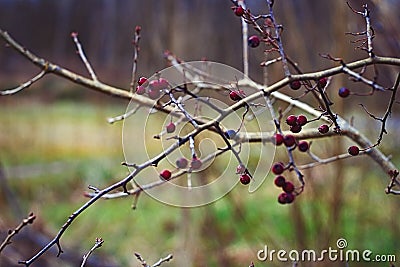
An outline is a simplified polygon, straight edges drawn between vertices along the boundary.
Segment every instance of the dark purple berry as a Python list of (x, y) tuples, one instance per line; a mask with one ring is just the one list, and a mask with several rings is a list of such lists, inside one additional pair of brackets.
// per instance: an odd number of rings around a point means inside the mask
[(279, 175), (283, 173), (285, 169), (284, 165), (282, 163), (278, 162), (279, 163), (274, 163), (274, 165), (272, 167), (272, 171), (274, 174)]
[(295, 195), (291, 193), (286, 193), (286, 203), (289, 204), (293, 202), (295, 198)]
[(353, 156), (355, 156), (359, 154), (359, 148), (356, 146), (350, 146), (348, 149), (348, 153)]
[(294, 90), (298, 90), (301, 86), (301, 85), (300, 81), (292, 81), (290, 84), (290, 88)]
[(297, 124), (301, 126), (304, 126), (307, 122), (308, 121), (306, 116), (302, 115), (299, 115), (297, 118)]
[(288, 194), (284, 193), (281, 193), (278, 197), (278, 201), (280, 204), (284, 204), (288, 203), (286, 201), (286, 195)]
[(318, 131), (322, 134), (324, 134), (328, 132), (329, 130), (329, 126), (325, 124), (322, 125), (318, 127)]
[(339, 89), (338, 94), (340, 97), (345, 98), (349, 96), (350, 94), (350, 90), (348, 88), (344, 87), (343, 87)]
[(187, 159), (182, 157), (183, 158), (179, 158), (176, 162), (176, 166), (181, 169), (182, 169), (186, 168), (188, 164), (188, 160)]
[(174, 123), (172, 122), (170, 122), (166, 127), (166, 132), (169, 133), (173, 133), (175, 131), (176, 127)]
[(284, 137), (284, 142), (285, 146), (290, 147), (291, 147), (295, 144), (296, 140), (294, 136), (290, 134), (286, 135)]
[(293, 192), (295, 188), (292, 182), (288, 181), (282, 186), (283, 191), (287, 193), (291, 193)]
[(257, 35), (252, 35), (254, 36), (250, 36), (248, 39), (248, 45), (253, 48), (254, 48), (258, 47), (260, 43), (260, 39)]
[(240, 182), (244, 185), (246, 185), (250, 183), (251, 179), (249, 175), (247, 174), (242, 174), (240, 177)]
[(283, 187), (285, 185), (286, 181), (285, 177), (281, 175), (277, 176), (276, 176), (274, 180), (274, 184), (278, 187)]
[(289, 115), (286, 120), (286, 122), (289, 126), (293, 126), (297, 124), (297, 116), (293, 115)]
[(284, 138), (283, 135), (282, 135), (278, 133), (276, 134), (275, 134), (273, 139), (273, 143), (278, 146), (282, 144), (284, 142)]
[(300, 125), (296, 124), (297, 125), (290, 126), (290, 131), (294, 133), (299, 133), (302, 129), (302, 127)]
[(306, 141), (301, 141), (298, 143), (298, 147), (299, 151), (304, 152), (306, 152), (309, 148), (309, 143)]

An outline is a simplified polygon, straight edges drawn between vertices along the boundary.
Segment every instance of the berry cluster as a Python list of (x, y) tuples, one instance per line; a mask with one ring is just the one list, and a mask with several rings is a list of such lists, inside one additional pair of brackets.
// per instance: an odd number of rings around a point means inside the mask
[(286, 181), (285, 177), (281, 175), (275, 176), (274, 183), (277, 187), (282, 188), (283, 192), (278, 196), (278, 202), (281, 204), (288, 204), (292, 203), (295, 199), (295, 188), (293, 183), (289, 181)]
[(306, 116), (302, 115), (297, 116), (293, 115), (289, 115), (286, 120), (286, 122), (290, 127), (290, 131), (294, 133), (298, 133), (302, 130), (302, 126), (304, 126), (308, 121)]
[(148, 97), (153, 100), (157, 99), (161, 96), (161, 92), (169, 87), (169, 83), (166, 79), (162, 78), (161, 78), (148, 82), (147, 78), (143, 77), (140, 77), (138, 81), (138, 85), (136, 88), (136, 94), (141, 95), (145, 94), (147, 92)]

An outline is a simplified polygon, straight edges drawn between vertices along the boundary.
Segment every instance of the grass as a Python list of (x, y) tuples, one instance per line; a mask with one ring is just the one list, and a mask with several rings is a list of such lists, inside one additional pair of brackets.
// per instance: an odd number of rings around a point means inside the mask
[[(307, 249), (323, 249), (323, 231), (328, 233), (332, 223), (338, 226), (329, 243), (332, 247), (337, 238), (345, 237), (352, 248), (369, 249), (377, 253), (398, 253), (400, 234), (400, 226), (396, 218), (399, 205), (397, 199), (383, 193), (385, 182), (382, 173), (373, 166), (361, 165), (363, 160), (355, 159), (345, 163), (344, 203), (340, 221), (332, 221), (331, 184), (337, 177), (328, 176), (307, 181), (313, 185), (292, 205), (279, 205), (276, 200), (279, 190), (273, 186), (273, 177), (268, 175), (265, 182), (256, 192), (249, 194), (246, 187), (238, 185), (227, 195), (215, 203), (194, 209), (182, 209), (165, 205), (145, 195), (140, 196), (137, 210), (131, 210), (132, 198), (107, 201), (100, 201), (82, 214), (65, 234), (61, 243), (80, 248), (83, 254), (91, 246), (95, 237), (102, 237), (105, 241), (101, 251), (115, 258), (121, 266), (138, 266), (132, 252), (138, 251), (151, 262), (173, 252), (175, 260), (166, 266), (178, 266), (186, 256), (196, 262), (192, 266), (222, 266), (228, 262), (230, 266), (247, 266), (252, 259), (257, 264), (256, 253), (266, 245), (273, 249), (298, 248), (300, 238), (305, 238)], [(128, 171), (118, 164), (124, 160), (121, 142), (122, 124), (108, 125), (105, 118), (123, 113), (122, 107), (68, 102), (57, 102), (53, 104), (33, 103), (15, 106), (5, 105), (1, 107), (0, 120), (3, 129), (0, 133), (0, 158), (8, 174), (9, 184), (21, 201), (24, 212), (34, 211), (48, 230), (54, 235), (72, 212), (86, 201), (82, 194), (89, 184), (102, 188), (123, 177)], [(4, 220), (12, 221), (11, 211), (7, 210), (2, 216)], [(147, 142), (151, 151), (157, 151), (158, 142)], [(138, 126), (132, 136), (141, 136), (143, 129)], [(223, 162), (217, 160), (213, 168), (223, 169)], [(270, 266), (289, 266), (275, 262)], [(303, 220), (304, 232), (300, 232), (300, 224)]]

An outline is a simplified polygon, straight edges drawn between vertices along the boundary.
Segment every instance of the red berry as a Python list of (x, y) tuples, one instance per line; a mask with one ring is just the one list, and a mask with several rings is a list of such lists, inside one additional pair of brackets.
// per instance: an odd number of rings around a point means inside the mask
[(159, 78), (159, 84), (160, 90), (163, 90), (168, 88), (169, 84), (168, 80), (167, 80), (163, 78)]
[(300, 125), (296, 124), (297, 125), (290, 126), (290, 131), (294, 133), (299, 133), (302, 129), (302, 127)]
[(235, 15), (240, 16), (242, 16), (244, 14), (244, 10), (242, 6), (237, 6), (239, 7), (235, 7), (233, 8)]
[(282, 144), (284, 140), (284, 139), (283, 135), (282, 135), (278, 133), (276, 134), (275, 134), (273, 139), (273, 143), (278, 146)]
[(154, 100), (159, 98), (161, 94), (160, 91), (161, 90), (155, 89), (150, 89), (148, 92), (148, 96), (152, 99)]
[(288, 125), (293, 126), (297, 124), (297, 117), (294, 115), (289, 115), (286, 120), (286, 122)]
[(141, 95), (143, 95), (145, 92), (146, 91), (144, 86), (139, 85), (139, 86), (136, 87), (136, 94)]
[(349, 96), (350, 94), (350, 90), (348, 88), (344, 87), (343, 87), (339, 89), (338, 94), (340, 97), (345, 98)]
[(326, 85), (328, 80), (326, 77), (324, 77), (320, 79), (319, 80), (317, 84), (318, 87), (321, 88), (325, 88)]
[(301, 126), (304, 126), (307, 122), (308, 121), (306, 116), (302, 115), (299, 115), (297, 118), (297, 124)]
[(246, 169), (245, 166), (241, 165), (238, 165), (236, 169), (236, 174), (243, 174), (244, 173)]
[(166, 169), (164, 170), (160, 173), (160, 177), (164, 179), (165, 180), (169, 180), (171, 177), (171, 171), (170, 171)]
[(274, 174), (279, 175), (283, 173), (285, 169), (284, 165), (282, 163), (278, 162), (279, 163), (274, 163), (274, 165), (272, 167), (272, 171)]
[(183, 158), (179, 158), (176, 162), (176, 166), (181, 169), (182, 169), (186, 168), (188, 164), (188, 160), (187, 159), (182, 157)]
[(290, 134), (286, 135), (284, 137), (284, 142), (285, 146), (290, 147), (291, 147), (295, 144), (296, 140), (294, 136)]
[(166, 132), (169, 133), (173, 133), (175, 131), (176, 127), (174, 123), (172, 122), (170, 122), (166, 127)]
[(229, 93), (229, 97), (234, 101), (238, 101), (243, 98), (241, 96), (240, 93), (241, 92), (236, 91), (232, 91)]
[(240, 177), (240, 182), (244, 185), (246, 185), (250, 183), (251, 179), (249, 175), (247, 174), (242, 174)]
[(286, 195), (288, 194), (284, 193), (281, 193), (278, 197), (278, 202), (281, 204), (286, 204)]
[(304, 152), (305, 152), (309, 149), (309, 145), (307, 141), (301, 141), (298, 143), (298, 147), (299, 151)]
[(147, 78), (145, 77), (140, 77), (138, 80), (138, 84), (141, 85), (142, 85), (147, 82)]
[(295, 188), (292, 182), (288, 181), (282, 186), (283, 191), (287, 193), (291, 193), (293, 192)]
[(285, 185), (286, 181), (285, 177), (281, 175), (277, 176), (276, 177), (274, 180), (274, 184), (278, 187), (283, 187)]
[(260, 43), (260, 40), (258, 36), (256, 35), (252, 35), (254, 36), (250, 36), (248, 39), (248, 45), (253, 48), (258, 47)]
[(193, 157), (192, 161), (191, 162), (191, 168), (194, 170), (201, 168), (202, 164), (201, 160), (196, 157)]
[(348, 149), (348, 153), (353, 156), (355, 156), (359, 154), (359, 148), (356, 146), (350, 146)]
[(322, 134), (324, 134), (328, 132), (329, 130), (329, 126), (325, 124), (322, 125), (318, 127), (318, 131)]
[(301, 86), (301, 85), (300, 81), (292, 81), (289, 85), (291, 89), (296, 90), (298, 90)]
[(293, 202), (295, 198), (295, 196), (291, 193), (286, 193), (285, 192), (281, 193), (278, 197), (278, 202), (281, 204), (289, 204)]

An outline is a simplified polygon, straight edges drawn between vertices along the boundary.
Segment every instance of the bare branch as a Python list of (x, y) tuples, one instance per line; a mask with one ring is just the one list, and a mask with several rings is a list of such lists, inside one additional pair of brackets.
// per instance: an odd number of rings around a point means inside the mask
[(81, 264), (81, 267), (84, 267), (87, 261), (87, 260), (89, 257), (94, 251), (95, 250), (101, 247), (104, 242), (105, 241), (101, 238), (96, 238), (94, 246), (83, 256), (83, 260)]
[(38, 81), (42, 78), (44, 77), (47, 72), (46, 68), (44, 68), (41, 72), (28, 81), (13, 89), (6, 90), (2, 91), (0, 91), (0, 95), (12, 95), (17, 93), (29, 87), (34, 83)]
[(8, 233), (7, 237), (5, 239), (0, 245), (0, 254), (6, 246), (12, 243), (11, 240), (16, 234), (18, 234), (21, 229), (29, 224), (32, 224), (36, 218), (36, 217), (37, 216), (32, 213), (30, 213), (28, 217), (22, 220), (22, 221), (14, 230), (10, 230)]
[(91, 77), (94, 82), (98, 82), (97, 76), (96, 75), (88, 60), (78, 39), (78, 33), (76, 32), (72, 32), (71, 35), (76, 46), (78, 51), (77, 52), (79, 55), (89, 73)]

